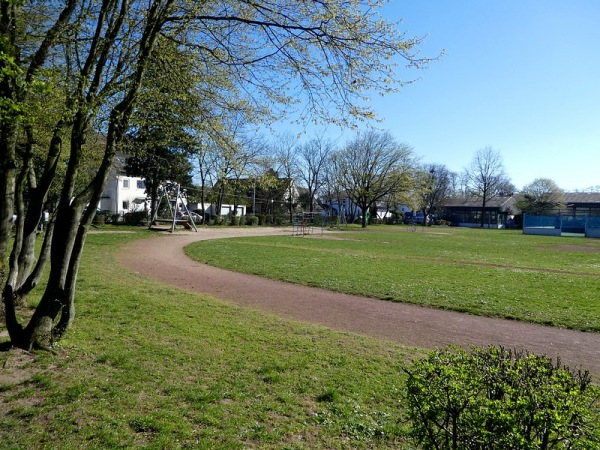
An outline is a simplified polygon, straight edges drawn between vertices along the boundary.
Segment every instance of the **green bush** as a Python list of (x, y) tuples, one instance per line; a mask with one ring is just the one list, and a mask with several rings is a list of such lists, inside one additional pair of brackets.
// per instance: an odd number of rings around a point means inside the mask
[(213, 218), (213, 224), (216, 225), (223, 225), (224, 221), (223, 217), (219, 215), (215, 215)]
[(259, 223), (259, 217), (258, 217), (254, 215), (248, 215), (244, 218), (246, 219), (245, 221), (246, 225), (248, 225), (257, 226)]
[(524, 449), (597, 449), (600, 441), (600, 390), (591, 384), (588, 372), (575, 372), (547, 357), (495, 347), (483, 349), (475, 348), (469, 353), (456, 348), (432, 352), (425, 358), (416, 362), (411, 370), (406, 370), (409, 376), (406, 386), (408, 418), (411, 424), (411, 437), (424, 449)]
[(94, 217), (93, 222), (93, 223), (98, 225), (101, 226), (106, 224), (106, 215), (98, 214)]
[[(111, 223), (113, 220), (115, 215), (109, 210), (103, 210), (99, 211), (96, 211), (96, 213), (93, 220), (93, 223), (99, 225), (103, 225), (107, 223)], [(118, 219), (118, 217), (120, 216), (116, 215)]]
[(138, 211), (136, 212), (130, 212), (125, 214), (123, 220), (126, 225), (136, 226), (141, 225), (147, 225), (148, 215), (146, 211)]
[(233, 226), (239, 226), (240, 224), (240, 216), (236, 215), (237, 216), (231, 216), (230, 223)]

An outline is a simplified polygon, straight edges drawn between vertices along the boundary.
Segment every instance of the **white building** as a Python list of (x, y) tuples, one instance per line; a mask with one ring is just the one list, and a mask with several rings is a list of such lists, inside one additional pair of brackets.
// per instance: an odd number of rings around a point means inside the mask
[[(229, 215), (233, 212), (234, 205), (222, 204), (221, 209), (220, 216), (225, 217)], [(216, 210), (214, 205), (210, 203), (205, 203), (205, 214), (207, 214), (211, 217), (215, 216)], [(196, 211), (201, 209), (201, 203), (195, 203), (191, 202), (186, 205), (190, 211)], [(236, 215), (241, 217), (246, 215), (246, 205), (238, 205)]]
[(118, 153), (115, 157), (114, 163), (108, 178), (105, 189), (98, 207), (100, 210), (109, 211), (113, 214), (118, 214), (122, 216), (127, 212), (142, 211), (148, 208), (144, 179), (140, 177), (132, 177), (127, 175), (124, 169), (126, 162), (126, 156)]

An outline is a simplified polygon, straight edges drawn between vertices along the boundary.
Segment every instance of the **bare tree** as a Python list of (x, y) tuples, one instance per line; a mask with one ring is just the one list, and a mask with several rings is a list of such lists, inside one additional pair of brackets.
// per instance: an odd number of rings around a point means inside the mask
[(324, 197), (325, 197), (328, 208), (327, 212), (331, 219), (335, 214), (333, 206), (336, 202), (338, 207), (337, 214), (341, 222), (347, 214), (352, 212), (344, 210), (344, 193), (338, 179), (338, 175), (336, 165), (334, 160), (335, 154), (333, 154), (326, 163), (323, 169), (323, 175), (322, 177), (323, 181), (322, 192)]
[(406, 145), (397, 143), (389, 132), (368, 131), (359, 135), (333, 156), (339, 182), (351, 200), (362, 209), (362, 227), (365, 228), (367, 224), (366, 216), (371, 207), (386, 196), (390, 194), (409, 187), (411, 183), (410, 174), (414, 163), (412, 149)]
[[(243, 117), (238, 117), (228, 121), (228, 130), (225, 136), (216, 141), (211, 154), (211, 165), (215, 172), (216, 183), (215, 184), (216, 189), (212, 194), (214, 202), (216, 215), (219, 217), (226, 193), (234, 208), (231, 215), (235, 216), (242, 192), (243, 186), (241, 182), (250, 172), (251, 167), (256, 161), (262, 149), (262, 142), (260, 138), (249, 131)], [(244, 193), (244, 200), (247, 194)]]
[(418, 172), (418, 181), (417, 186), (420, 191), (420, 209), (423, 213), (424, 217), (423, 225), (427, 225), (427, 217), (431, 214), (439, 213), (444, 200), (450, 196), (452, 189), (452, 182), (453, 174), (444, 164), (427, 164), (422, 166)]
[(276, 172), (287, 181), (285, 199), (290, 222), (293, 222), (293, 217), (294, 205), (297, 201), (296, 181), (299, 176), (297, 157), (297, 147), (298, 143), (296, 138), (290, 134), (284, 134), (276, 138), (276, 142), (272, 146), (272, 151), (276, 167)]
[(486, 147), (477, 151), (469, 167), (465, 169), (464, 174), (468, 193), (473, 196), (480, 198), (482, 203), (482, 210), (480, 227), (484, 227), (485, 219), (486, 207), (489, 201), (501, 194), (504, 194), (511, 185), (505, 173), (502, 158), (500, 152), (490, 147)]
[(315, 199), (324, 183), (323, 171), (326, 165), (328, 160), (334, 149), (334, 143), (321, 137), (316, 137), (301, 146), (298, 155), (298, 169), (299, 177), (305, 185), (308, 191), (309, 212), (314, 212)]

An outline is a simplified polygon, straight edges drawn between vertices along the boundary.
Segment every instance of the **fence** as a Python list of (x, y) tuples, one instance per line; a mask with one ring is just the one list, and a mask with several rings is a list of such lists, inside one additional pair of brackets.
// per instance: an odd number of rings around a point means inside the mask
[(557, 215), (549, 216), (535, 216), (525, 214), (523, 220), (523, 234), (539, 235), (562, 236), (583, 236), (587, 237), (600, 238), (600, 217), (578, 217)]

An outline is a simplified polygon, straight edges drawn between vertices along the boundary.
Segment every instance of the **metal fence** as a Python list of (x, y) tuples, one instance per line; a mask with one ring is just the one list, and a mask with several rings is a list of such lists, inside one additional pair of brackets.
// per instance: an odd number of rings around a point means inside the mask
[(578, 217), (558, 215), (541, 216), (525, 214), (523, 218), (523, 234), (548, 235), (558, 236), (579, 235), (589, 237), (600, 238), (600, 217)]

